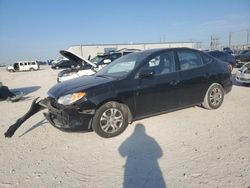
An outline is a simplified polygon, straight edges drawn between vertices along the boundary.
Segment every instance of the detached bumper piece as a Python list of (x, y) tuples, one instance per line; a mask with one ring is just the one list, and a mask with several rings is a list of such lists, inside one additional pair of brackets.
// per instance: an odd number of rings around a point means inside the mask
[(55, 99), (51, 98), (47, 98), (46, 102), (46, 106), (48, 110), (48, 112), (44, 113), (45, 118), (54, 126), (57, 128), (67, 130), (87, 130), (91, 128), (91, 120), (93, 116), (92, 114), (86, 114), (81, 112), (78, 108), (78, 107), (73, 105), (65, 107), (65, 106), (58, 103), (57, 103)]
[(25, 114), (20, 118), (12, 125), (11, 125), (5, 133), (5, 137), (12, 137), (17, 129), (28, 119), (35, 114), (40, 111), (46, 108), (46, 106), (42, 105), (41, 104), (45, 102), (46, 99), (45, 99), (38, 101), (39, 98), (35, 98), (37, 99), (34, 99), (30, 107), (30, 108), (26, 114)]

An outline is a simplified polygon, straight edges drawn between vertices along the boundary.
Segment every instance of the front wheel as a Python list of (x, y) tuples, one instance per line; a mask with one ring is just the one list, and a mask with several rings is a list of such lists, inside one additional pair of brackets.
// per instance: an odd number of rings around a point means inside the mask
[(223, 87), (219, 84), (217, 83), (215, 83), (211, 85), (207, 91), (206, 95), (205, 96), (204, 100), (202, 104), (203, 107), (207, 109), (215, 109), (219, 108), (222, 104), (224, 99), (224, 91)]
[(127, 128), (128, 124), (128, 113), (127, 109), (123, 104), (115, 102), (111, 101), (113, 102), (108, 102), (101, 106), (97, 111), (93, 119), (92, 129), (100, 136), (106, 138), (117, 136), (120, 134)]

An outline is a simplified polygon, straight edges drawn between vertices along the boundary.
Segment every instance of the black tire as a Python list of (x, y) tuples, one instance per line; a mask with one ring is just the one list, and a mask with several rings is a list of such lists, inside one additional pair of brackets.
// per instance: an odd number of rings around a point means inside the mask
[(108, 138), (120, 135), (127, 127), (128, 125), (128, 112), (126, 106), (120, 103), (115, 102), (111, 101), (104, 104), (97, 110), (95, 115), (93, 119), (92, 127), (95, 132), (100, 136), (106, 138)]
[(30, 71), (35, 71), (34, 68), (30, 68)]
[(224, 91), (223, 87), (219, 84), (217, 83), (213, 83), (208, 89), (204, 98), (204, 100), (202, 104), (203, 107), (210, 110), (219, 108), (222, 104), (224, 99)]

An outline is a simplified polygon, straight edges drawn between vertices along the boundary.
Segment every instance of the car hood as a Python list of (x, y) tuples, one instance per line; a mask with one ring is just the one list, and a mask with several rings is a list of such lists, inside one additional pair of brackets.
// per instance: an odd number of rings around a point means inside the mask
[(92, 75), (94, 76), (82, 76), (78, 78), (73, 79), (63, 82), (57, 84), (51, 88), (48, 92), (49, 97), (51, 97), (57, 99), (62, 96), (65, 95), (76, 92), (83, 91), (91, 87), (104, 84), (113, 80), (115, 79), (111, 78), (103, 77), (99, 77)]
[(75, 53), (68, 50), (62, 50), (61, 49), (60, 54), (66, 58), (79, 64), (86, 63), (84, 64), (89, 64), (94, 67), (97, 67), (97, 65), (86, 59), (82, 57)]

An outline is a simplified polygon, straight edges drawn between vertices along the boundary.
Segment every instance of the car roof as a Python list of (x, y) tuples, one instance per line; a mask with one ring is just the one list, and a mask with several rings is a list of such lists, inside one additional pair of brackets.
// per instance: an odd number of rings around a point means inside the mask
[(168, 50), (187, 50), (198, 51), (198, 50), (191, 48), (182, 47), (180, 48), (159, 48), (149, 49), (137, 52), (135, 52), (133, 53), (140, 54), (145, 54), (145, 55), (154, 53), (159, 52), (165, 51)]
[(24, 63), (33, 62), (37, 63), (37, 61), (33, 60), (29, 61), (17, 61), (13, 63)]

